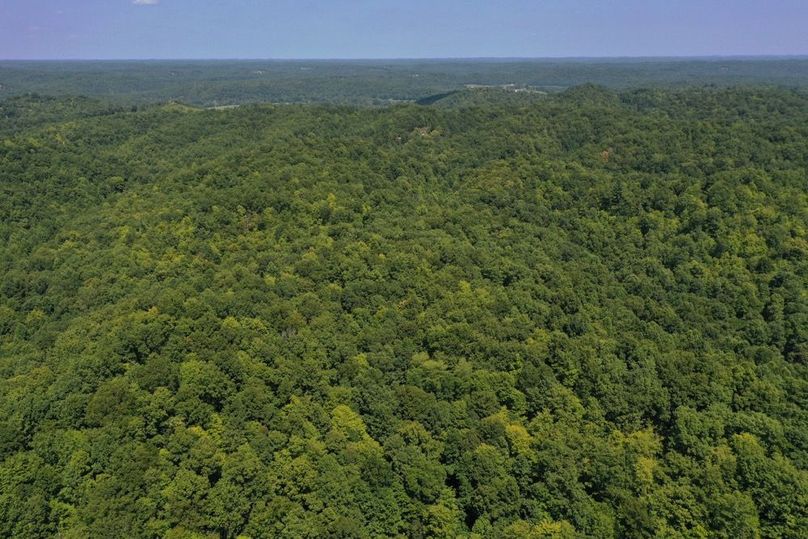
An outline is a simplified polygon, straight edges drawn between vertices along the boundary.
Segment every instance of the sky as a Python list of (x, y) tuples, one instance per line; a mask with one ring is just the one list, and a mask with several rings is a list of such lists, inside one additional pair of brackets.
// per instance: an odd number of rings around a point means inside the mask
[(563, 57), (765, 55), (808, 55), (808, 0), (0, 0), (0, 59), (343, 58)]

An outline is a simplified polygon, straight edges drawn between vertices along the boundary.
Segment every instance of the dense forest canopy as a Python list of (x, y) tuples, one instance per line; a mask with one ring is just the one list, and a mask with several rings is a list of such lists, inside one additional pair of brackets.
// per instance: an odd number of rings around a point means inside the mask
[(174, 100), (191, 104), (209, 106), (261, 102), (321, 102), (368, 105), (385, 105), (460, 90), (468, 86), (507, 86), (554, 92), (585, 83), (593, 83), (613, 88), (659, 87), (759, 85), (808, 88), (808, 57), (762, 58), (717, 58), (531, 59), (380, 60), (347, 60), (137, 61), (0, 61), (0, 98), (29, 93), (65, 96), (83, 95), (126, 104), (163, 102)]
[(808, 97), (800, 91), (753, 88), (609, 89), (586, 85), (550, 95), (447, 88), (429, 104), (368, 108), (326, 105), (253, 105), (210, 111), (178, 104), (127, 107), (83, 98), (18, 97), (0, 103), (0, 533), (10, 537), (517, 537), (805, 537), (808, 518)]

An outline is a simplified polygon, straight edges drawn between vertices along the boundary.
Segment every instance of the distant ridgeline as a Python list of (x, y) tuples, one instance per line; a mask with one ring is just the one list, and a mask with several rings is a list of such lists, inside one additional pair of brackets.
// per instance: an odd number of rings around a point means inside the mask
[[(80, 92), (117, 99), (14, 97), (0, 101), (0, 537), (505, 538), (805, 538), (808, 522), (808, 99), (803, 90), (713, 87), (616, 91), (592, 84), (543, 95), (532, 72), (556, 73), (554, 85), (573, 81), (584, 65), (613, 85), (618, 73), (661, 83), (675, 70), (710, 71), (717, 83), (747, 69), (773, 83), (798, 83), (806, 71), (798, 61), (676, 63), (440, 63), (30, 64), (3, 68), (3, 85), (51, 93)], [(211, 104), (254, 99), (348, 101), (424, 98), (429, 101), (380, 107), (317, 105), (250, 105), (212, 110)], [(178, 98), (202, 105), (129, 103)], [(252, 72), (248, 94), (239, 70)]]
[(544, 91), (557, 91), (572, 86), (590, 83), (616, 88), (706, 85), (766, 85), (782, 87), (808, 87), (808, 58), (789, 58), (615, 59), (411, 60), (301, 61), (128, 61), (22, 62), (0, 61), (0, 97), (30, 93), (49, 95), (81, 95), (126, 103), (178, 101), (197, 105), (210, 106), (256, 102), (322, 102), (379, 105), (422, 99), (469, 87), (511, 86)]

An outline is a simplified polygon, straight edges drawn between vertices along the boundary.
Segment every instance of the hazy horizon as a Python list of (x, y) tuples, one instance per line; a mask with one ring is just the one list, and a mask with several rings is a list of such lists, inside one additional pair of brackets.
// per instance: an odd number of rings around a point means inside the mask
[(484, 62), (552, 61), (643, 61), (658, 62), (684, 60), (786, 60), (790, 59), (801, 60), (808, 59), (808, 54), (769, 54), (763, 55), (743, 54), (727, 55), (691, 55), (669, 56), (490, 56), (437, 57), (312, 57), (308, 58), (300, 57), (194, 57), (156, 58), (152, 57), (110, 58), (0, 58), (0, 62), (15, 62), (19, 63), (34, 62), (203, 62), (354, 62), (404, 62), (415, 61), (438, 62), (444, 61), (451, 62), (474, 61)]

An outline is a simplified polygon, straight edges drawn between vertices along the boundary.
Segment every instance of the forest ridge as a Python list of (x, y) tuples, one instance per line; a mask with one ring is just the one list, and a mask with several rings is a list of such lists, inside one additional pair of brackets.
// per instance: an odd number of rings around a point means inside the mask
[(627, 58), (487, 59), (315, 60), (255, 60), (71, 61), (18, 61), (0, 60), (0, 98), (36, 93), (51, 96), (87, 96), (128, 105), (174, 101), (203, 106), (274, 102), (279, 103), (336, 103), (377, 106), (422, 99), (472, 86), (512, 86), (553, 93), (584, 84), (595, 84), (615, 89), (701, 87), (708, 85), (723, 87), (757, 87), (808, 88), (808, 56), (789, 57)]

